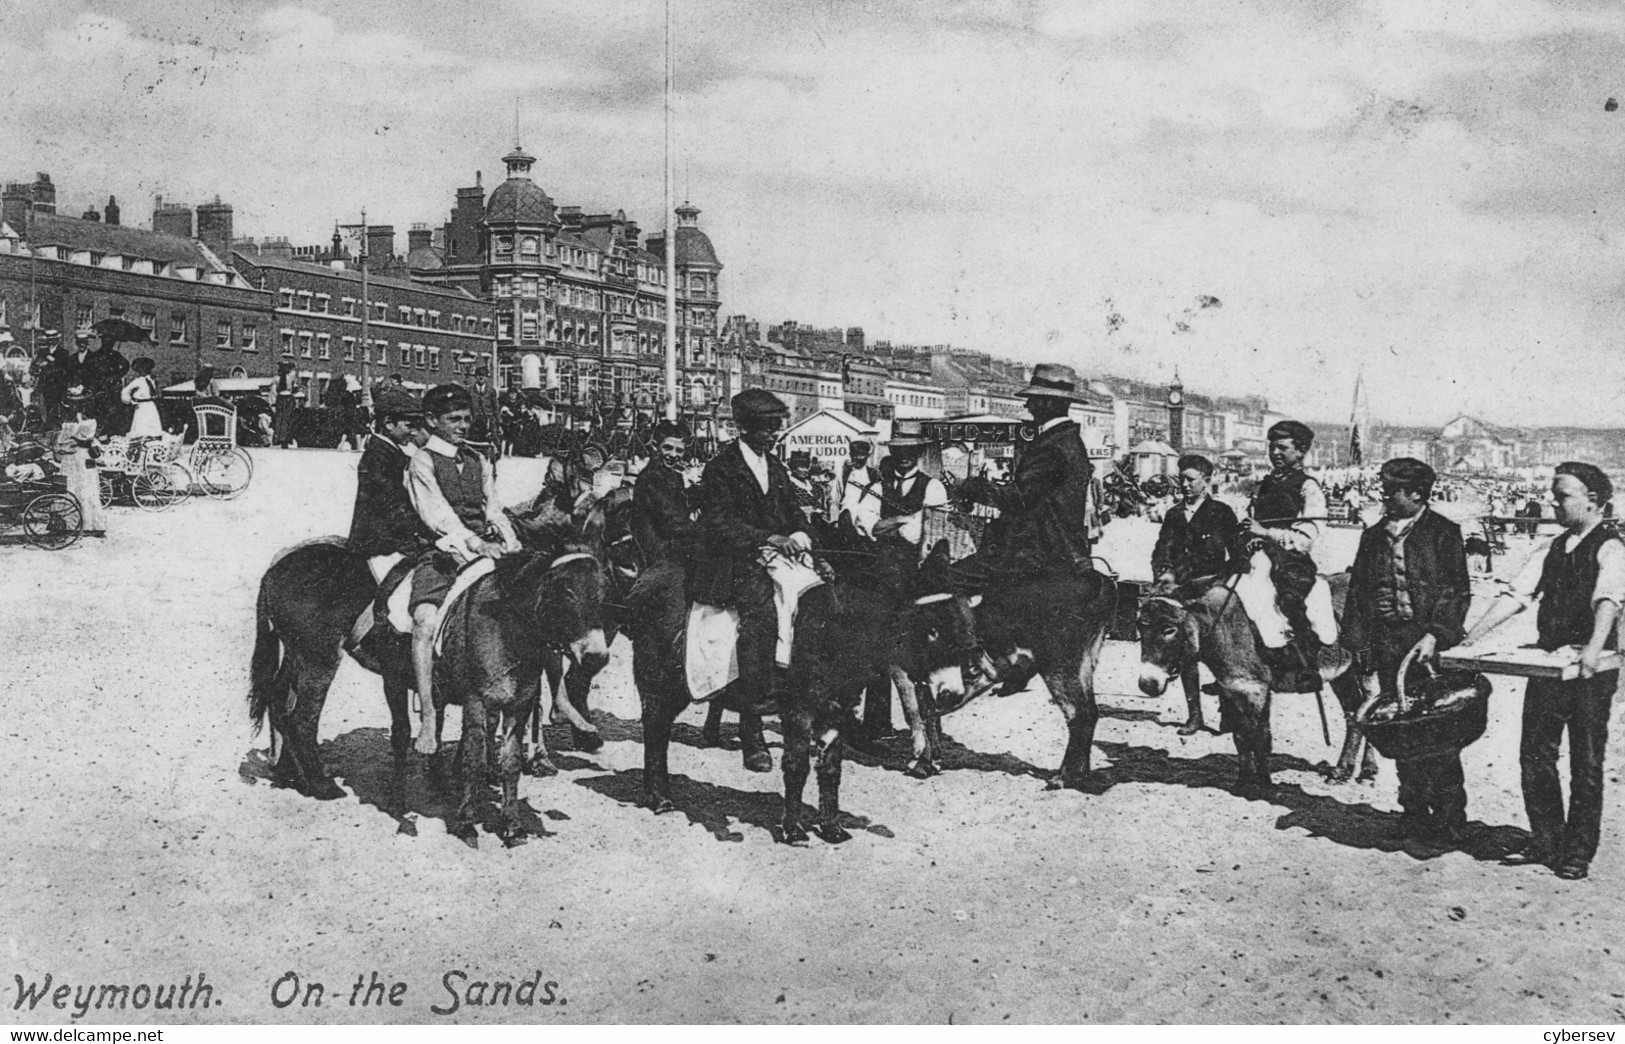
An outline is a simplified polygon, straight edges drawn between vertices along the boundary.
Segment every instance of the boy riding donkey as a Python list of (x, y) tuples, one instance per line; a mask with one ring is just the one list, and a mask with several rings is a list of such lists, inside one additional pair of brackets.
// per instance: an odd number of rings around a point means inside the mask
[(358, 658), (369, 657), (362, 639), (375, 627), (387, 628), (387, 600), (397, 585), (410, 571), (425, 542), (421, 540), (421, 524), (406, 487), (408, 463), (429, 436), (424, 427), (422, 403), (404, 388), (389, 387), (380, 389), (375, 401), (376, 425), (380, 435), (369, 439), (357, 467), (358, 485), (347, 545), (368, 559), (368, 568), (379, 587), (372, 618), (362, 618), (345, 648)]
[(435, 754), (438, 744), (438, 714), (433, 697), (434, 637), (439, 612), (460, 570), (479, 557), (497, 558), (520, 547), (516, 532), (495, 498), (494, 471), (490, 461), (465, 443), (473, 417), (473, 397), (462, 386), (448, 383), (428, 390), (422, 404), (431, 432), (421, 451), (412, 457), (407, 470), (407, 488), (425, 537), (435, 550), (420, 558), (413, 570), (411, 600), (413, 662), (420, 704), (420, 731), (414, 748), (423, 755)]
[(1273, 470), (1262, 480), (1252, 500), (1248, 527), (1242, 532), (1247, 546), (1239, 560), (1247, 564), (1259, 550), (1267, 557), (1277, 605), (1290, 631), (1288, 643), (1276, 649), (1266, 643), (1267, 659), (1274, 674), (1273, 692), (1317, 692), (1323, 683), (1345, 671), (1351, 658), (1335, 641), (1335, 624), (1329, 599), (1312, 613), (1309, 602), (1319, 574), (1311, 552), (1326, 514), (1326, 496), (1320, 484), (1303, 469), (1303, 461), (1313, 443), (1314, 432), (1296, 420), (1282, 420), (1267, 430), (1268, 454)]

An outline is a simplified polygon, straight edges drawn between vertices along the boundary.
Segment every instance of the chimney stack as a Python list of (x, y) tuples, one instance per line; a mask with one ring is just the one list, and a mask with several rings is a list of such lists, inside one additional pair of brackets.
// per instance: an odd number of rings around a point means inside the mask
[(120, 210), (116, 202), (116, 198), (110, 195), (106, 206), (104, 210), (104, 218), (106, 224), (113, 225), (120, 225)]
[(217, 194), (212, 202), (199, 205), (197, 209), (197, 236), (209, 249), (222, 258), (228, 258), (233, 234), (233, 208), (229, 203), (223, 203)]
[(0, 219), (20, 236), (25, 239), (29, 238), (30, 215), (32, 210), (32, 187), (26, 183), (7, 183), (0, 198)]

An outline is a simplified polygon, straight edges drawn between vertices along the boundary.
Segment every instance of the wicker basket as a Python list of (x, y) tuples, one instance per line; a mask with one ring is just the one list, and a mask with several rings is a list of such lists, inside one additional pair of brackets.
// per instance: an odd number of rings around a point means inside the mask
[(1468, 671), (1450, 670), (1428, 675), (1418, 689), (1413, 678), (1409, 692), (1406, 677), (1412, 658), (1408, 656), (1398, 669), (1398, 693), (1382, 697), (1363, 709), (1357, 720), (1360, 730), (1380, 753), (1396, 762), (1459, 752), (1482, 737), (1486, 729), (1488, 700), (1493, 687), (1484, 675)]
[(983, 539), (987, 525), (991, 520), (987, 517), (945, 507), (933, 508), (927, 507), (922, 511), (922, 533), (921, 550), (928, 554), (939, 541), (946, 541), (950, 560), (957, 560), (973, 555)]

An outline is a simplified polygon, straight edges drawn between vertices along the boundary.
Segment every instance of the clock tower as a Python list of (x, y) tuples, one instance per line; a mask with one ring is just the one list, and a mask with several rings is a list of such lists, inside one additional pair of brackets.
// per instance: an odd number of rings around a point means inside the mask
[(1176, 452), (1184, 452), (1184, 429), (1183, 422), (1185, 409), (1182, 384), (1176, 369), (1173, 381), (1168, 390), (1167, 401), (1169, 420), (1169, 444)]

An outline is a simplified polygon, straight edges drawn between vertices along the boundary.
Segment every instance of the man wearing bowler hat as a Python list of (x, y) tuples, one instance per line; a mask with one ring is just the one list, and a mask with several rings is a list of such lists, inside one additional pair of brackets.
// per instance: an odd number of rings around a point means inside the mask
[[(740, 685), (751, 698), (761, 702), (775, 693), (774, 657), (777, 634), (774, 586), (760, 560), (764, 546), (788, 555), (810, 551), (812, 543), (786, 467), (771, 453), (790, 411), (772, 392), (751, 388), (732, 397), (733, 416), (741, 434), (708, 462), (694, 494), (698, 508), (696, 566), (689, 574), (690, 597), (703, 604), (736, 609), (740, 617), (737, 654)], [(744, 735), (745, 765), (753, 771), (771, 771), (771, 759), (760, 736)]]
[(1033, 419), (1036, 434), (1020, 451), (1012, 481), (1003, 486), (971, 478), (960, 487), (961, 498), (994, 506), (1002, 513), (978, 552), (952, 565), (951, 579), (971, 672), (980, 676), (967, 687), (970, 697), (999, 684), (1004, 673), (1012, 674), (1003, 690), (1010, 693), (1027, 680), (996, 665), (979, 644), (971, 598), (993, 586), (1008, 587), (1039, 580), (1081, 575), (1092, 571), (1088, 495), (1093, 471), (1077, 423), (1068, 418), (1072, 403), (1083, 401), (1076, 391), (1077, 377), (1070, 367), (1042, 362), (1035, 368), (1029, 385), (1018, 393)]

